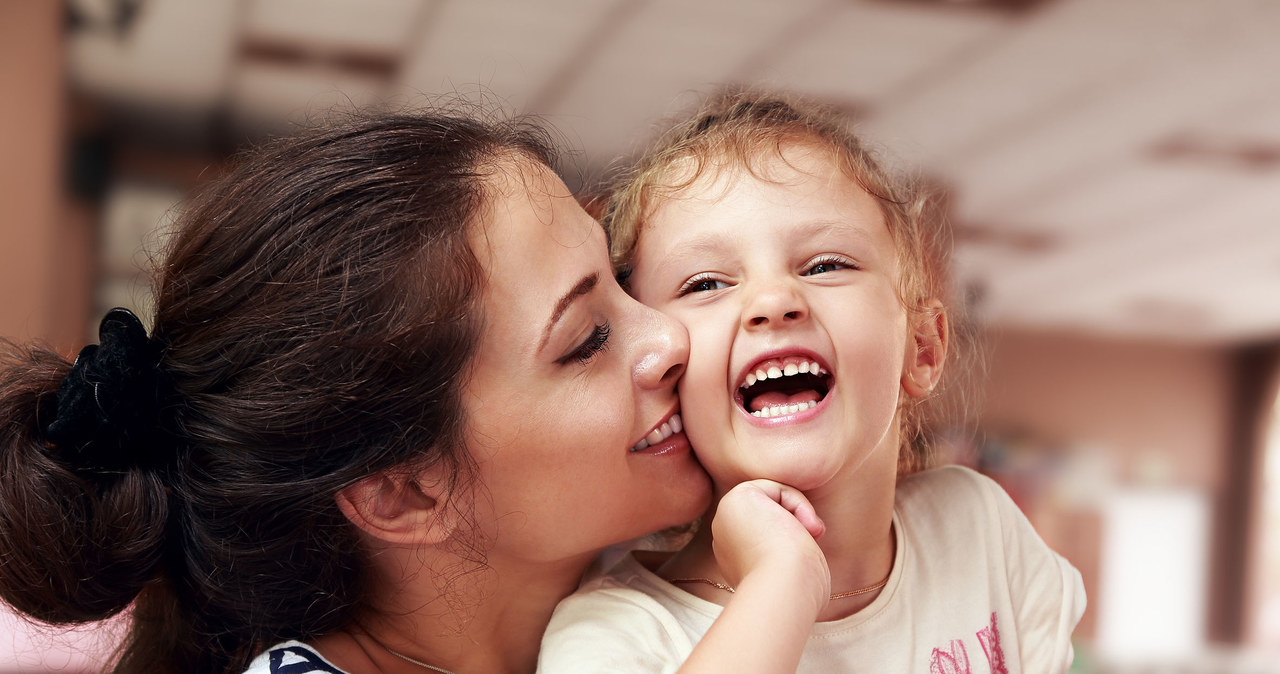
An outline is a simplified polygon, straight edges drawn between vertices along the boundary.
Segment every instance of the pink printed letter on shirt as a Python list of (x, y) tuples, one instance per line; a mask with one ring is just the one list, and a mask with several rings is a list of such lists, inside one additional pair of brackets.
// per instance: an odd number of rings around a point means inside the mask
[(1008, 674), (1000, 641), (996, 613), (992, 612), (989, 626), (977, 632), (978, 639), (983, 648), (993, 674)]
[(952, 639), (949, 645), (950, 652), (945, 652), (938, 648), (933, 649), (931, 657), (930, 674), (972, 674), (965, 646), (960, 639)]

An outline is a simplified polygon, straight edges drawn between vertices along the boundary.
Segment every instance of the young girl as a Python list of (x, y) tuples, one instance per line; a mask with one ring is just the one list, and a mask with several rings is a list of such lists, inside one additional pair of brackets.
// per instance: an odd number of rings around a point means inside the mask
[[(680, 386), (685, 431), (713, 481), (716, 499), (748, 480), (767, 478), (801, 490), (826, 528), (818, 543), (830, 569), (830, 594), (802, 635), (792, 638), (792, 616), (757, 615), (759, 628), (734, 635), (741, 645), (767, 644), (797, 656), (783, 669), (816, 672), (1062, 672), (1072, 661), (1071, 633), (1085, 606), (1080, 574), (1044, 544), (1006, 494), (993, 481), (959, 466), (923, 471), (922, 407), (939, 385), (950, 339), (936, 227), (921, 216), (923, 199), (892, 181), (851, 134), (832, 118), (778, 99), (737, 93), (727, 96), (668, 133), (613, 194), (606, 216), (615, 264), (637, 298), (679, 320), (690, 330), (690, 362)], [(632, 555), (560, 604), (545, 637), (539, 665), (547, 671), (672, 671), (687, 659), (733, 657), (732, 641), (699, 644), (699, 638), (746, 594), (734, 594), (737, 540), (719, 540), (716, 523), (663, 563), (646, 565)], [(799, 577), (777, 577), (775, 584), (799, 583)]]

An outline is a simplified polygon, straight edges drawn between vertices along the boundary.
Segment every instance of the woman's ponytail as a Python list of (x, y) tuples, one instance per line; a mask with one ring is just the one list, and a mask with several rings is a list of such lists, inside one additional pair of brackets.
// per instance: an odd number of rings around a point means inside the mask
[(158, 347), (148, 341), (139, 320), (126, 310), (112, 310), (102, 322), (101, 344), (87, 346), (73, 365), (51, 350), (5, 344), (0, 351), (0, 514), (0, 597), (17, 609), (43, 621), (60, 624), (99, 620), (121, 612), (158, 573), (169, 506), (163, 478), (163, 426), (157, 416), (169, 400), (158, 365)]

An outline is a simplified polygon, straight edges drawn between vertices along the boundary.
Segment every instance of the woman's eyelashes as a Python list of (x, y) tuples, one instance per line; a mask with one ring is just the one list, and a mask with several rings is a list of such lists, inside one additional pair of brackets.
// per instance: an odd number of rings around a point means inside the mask
[(570, 353), (560, 358), (557, 362), (562, 365), (575, 361), (582, 365), (586, 365), (607, 348), (611, 329), (610, 322), (606, 321), (601, 324), (597, 324), (585, 340), (575, 349)]

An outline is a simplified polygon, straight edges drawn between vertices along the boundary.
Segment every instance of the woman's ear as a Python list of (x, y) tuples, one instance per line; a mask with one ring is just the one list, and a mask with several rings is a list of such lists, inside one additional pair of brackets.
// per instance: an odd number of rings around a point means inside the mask
[(940, 380), (948, 349), (949, 329), (947, 314), (941, 302), (932, 298), (926, 304), (925, 309), (914, 317), (915, 323), (910, 336), (901, 382), (902, 387), (910, 397), (921, 398), (932, 392)]
[(443, 469), (428, 469), (422, 472), (399, 468), (373, 474), (339, 491), (336, 497), (337, 505), (349, 520), (368, 535), (388, 543), (404, 545), (435, 545), (448, 540), (458, 526), (458, 518), (448, 499), (447, 480), (443, 479)]

